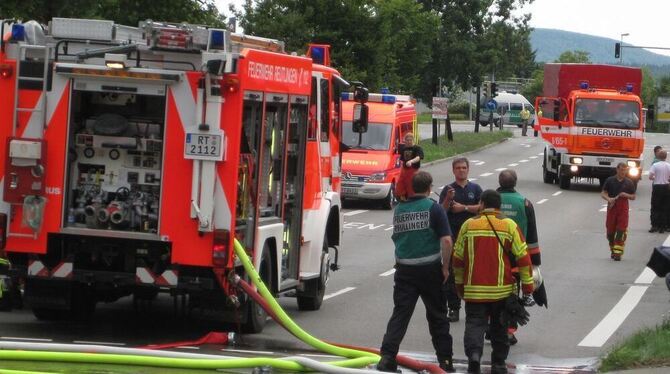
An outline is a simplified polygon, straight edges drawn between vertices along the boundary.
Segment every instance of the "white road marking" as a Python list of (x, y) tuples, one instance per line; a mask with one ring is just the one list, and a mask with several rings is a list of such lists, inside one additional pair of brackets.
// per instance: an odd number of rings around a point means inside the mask
[(176, 349), (182, 349), (195, 350), (199, 350), (200, 348), (196, 346), (177, 346)]
[(349, 212), (343, 213), (343, 216), (351, 216), (363, 213), (368, 212), (368, 210), (354, 210)]
[(605, 212), (607, 211), (607, 207), (606, 205), (600, 209), (599, 212)]
[(510, 163), (512, 164), (508, 164), (508, 166), (513, 167), (518, 166), (518, 164), (516, 163)]
[(351, 291), (355, 289), (355, 287), (347, 287), (343, 289), (335, 292), (331, 294), (325, 295), (323, 298), (323, 300), (327, 300), (336, 296), (338, 296), (347, 292)]
[(484, 173), (479, 176), (481, 177), (486, 177), (491, 175), (494, 173), (486, 172), (488, 173)]
[(634, 283), (637, 284), (651, 284), (656, 277), (656, 274), (650, 268), (646, 267), (645, 268), (638, 278), (636, 279)]
[(539, 205), (544, 203), (549, 200), (547, 199), (543, 199), (535, 203)]
[(477, 181), (477, 178), (470, 178), (467, 180), (472, 181)]
[(646, 291), (649, 286), (642, 286), (632, 285), (614, 307), (603, 319), (578, 345), (586, 347), (601, 347), (618, 328), (624, 321), (630, 313), (636, 306)]
[(486, 163), (483, 161), (478, 161), (480, 162), (476, 162), (475, 165), (478, 166), (484, 165)]
[(396, 269), (394, 268), (392, 269), (387, 271), (378, 275), (381, 277), (383, 277), (391, 275), (395, 273)]
[(530, 156), (529, 159), (535, 159), (539, 156)]
[(40, 338), (32, 338), (12, 337), (8, 337), (2, 336), (0, 339), (9, 340), (29, 341), (44, 342), (50, 342), (54, 341), (52, 339)]
[(663, 243), (662, 245), (668, 247), (666, 246), (670, 246), (670, 234)]
[(557, 196), (561, 194), (562, 192), (563, 191), (558, 191), (553, 194), (551, 195), (553, 196)]
[(520, 163), (525, 163), (529, 161), (530, 160), (524, 159), (517, 161)]
[(248, 353), (256, 355), (274, 355), (275, 353), (271, 351), (263, 351), (247, 350), (231, 349), (227, 348), (223, 348), (222, 351), (231, 352), (244, 353)]
[(542, 156), (545, 154), (542, 152), (537, 154), (539, 155), (537, 156)]
[(649, 171), (643, 171), (642, 175), (648, 175), (649, 173)]
[(72, 343), (79, 344), (98, 345), (105, 345), (120, 346), (124, 346), (127, 344), (125, 343), (107, 342), (87, 341), (78, 341), (76, 340)]
[(508, 169), (506, 168), (499, 168), (495, 169), (495, 171), (499, 172)]

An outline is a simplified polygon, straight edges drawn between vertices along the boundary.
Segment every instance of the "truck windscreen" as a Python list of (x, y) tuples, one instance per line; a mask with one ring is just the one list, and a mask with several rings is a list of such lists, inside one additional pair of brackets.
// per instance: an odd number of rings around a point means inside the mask
[(352, 130), (352, 121), (343, 121), (343, 142), (351, 148), (374, 150), (388, 150), (389, 147), (392, 129), (392, 124), (388, 123), (369, 123), (367, 132), (363, 133), (361, 137), (361, 144), (359, 144), (359, 134)]
[(575, 103), (575, 125), (580, 126), (599, 127), (633, 129), (639, 128), (640, 120), (639, 116), (640, 110), (638, 103), (630, 101), (591, 99), (577, 99)]

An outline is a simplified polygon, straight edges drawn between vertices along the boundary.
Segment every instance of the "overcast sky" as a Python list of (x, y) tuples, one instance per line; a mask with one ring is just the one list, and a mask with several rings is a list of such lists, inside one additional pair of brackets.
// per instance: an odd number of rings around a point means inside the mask
[[(629, 33), (624, 38), (624, 43), (640, 46), (661, 47), (670, 48), (670, 0), (535, 0), (532, 4), (525, 7), (522, 12), (532, 14), (531, 26), (538, 28), (547, 28), (558, 29), (606, 37), (613, 39), (620, 40), (622, 34)], [(228, 6), (231, 2), (240, 8), (244, 0), (234, 0), (230, 1), (216, 0), (217, 5), (220, 10), (228, 15)], [(670, 55), (670, 50), (651, 50), (655, 52)]]

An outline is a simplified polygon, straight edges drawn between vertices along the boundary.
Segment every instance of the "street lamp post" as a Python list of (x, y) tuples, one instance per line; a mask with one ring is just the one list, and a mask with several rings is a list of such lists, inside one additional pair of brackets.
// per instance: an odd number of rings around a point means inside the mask
[(620, 51), (620, 65), (624, 64), (623, 63), (623, 39), (625, 36), (629, 36), (629, 33), (624, 33), (620, 34), (620, 40), (621, 44)]

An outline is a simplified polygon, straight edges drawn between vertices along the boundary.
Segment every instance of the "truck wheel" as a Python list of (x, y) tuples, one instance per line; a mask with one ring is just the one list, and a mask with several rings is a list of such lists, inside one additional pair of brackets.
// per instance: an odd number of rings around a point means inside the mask
[(570, 189), (571, 182), (571, 178), (568, 174), (567, 176), (562, 174), (559, 177), (559, 187), (562, 189), (566, 190)]
[(397, 203), (395, 195), (395, 183), (392, 183), (390, 187), (389, 193), (387, 195), (384, 199), (382, 203), (383, 208), (391, 211), (396, 204)]
[(544, 155), (542, 167), (543, 173), (543, 182), (549, 184), (553, 184), (556, 179), (556, 173), (554, 173), (548, 170), (547, 165), (547, 161), (546, 148), (544, 151)]
[(299, 310), (305, 310), (310, 311), (319, 310), (322, 304), (329, 276), (330, 264), (329, 249), (327, 237), (324, 237), (322, 254), (321, 259), (321, 265), (320, 276), (315, 279), (311, 279), (305, 282), (305, 291), (297, 293), (297, 301)]
[[(242, 330), (246, 333), (259, 333), (263, 330), (267, 320), (267, 314), (264, 309), (249, 297), (247, 303), (247, 322), (242, 326)], [(263, 248), (260, 265), (258, 271), (261, 279), (272, 292), (272, 267), (269, 245), (266, 243)]]

